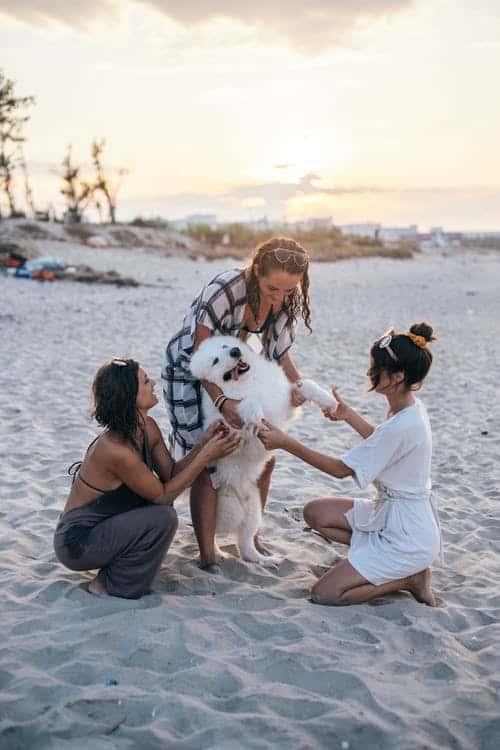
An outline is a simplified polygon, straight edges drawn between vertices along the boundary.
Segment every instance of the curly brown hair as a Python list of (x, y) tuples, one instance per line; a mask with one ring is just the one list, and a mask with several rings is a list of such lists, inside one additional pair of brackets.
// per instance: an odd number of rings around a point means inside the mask
[(116, 433), (125, 440), (130, 442), (137, 448), (136, 437), (138, 430), (142, 425), (142, 419), (136, 404), (139, 383), (138, 379), (139, 363), (132, 358), (113, 358), (100, 366), (93, 380), (92, 389), (94, 403), (93, 416), (100, 425)]
[[(374, 390), (380, 382), (382, 371), (389, 373), (404, 372), (404, 383), (407, 388), (411, 388), (424, 380), (431, 366), (433, 359), (432, 353), (427, 346), (421, 347), (414, 343), (408, 333), (393, 334), (389, 345), (397, 359), (393, 359), (385, 348), (379, 348), (380, 338), (372, 346), (370, 352), (373, 362), (368, 372), (372, 385), (370, 390)], [(411, 325), (408, 332), (421, 337), (428, 343), (436, 340), (432, 326), (424, 321)]]
[[(274, 237), (260, 244), (253, 252), (251, 262), (247, 269), (247, 281), (248, 303), (256, 320), (258, 315), (260, 302), (260, 290), (256, 270), (262, 276), (266, 276), (273, 271), (284, 271), (292, 275), (301, 275), (300, 288), (296, 288), (292, 294), (284, 300), (283, 308), (287, 314), (289, 328), (293, 325), (301, 315), (308, 330), (312, 332), (311, 323), (309, 292), (310, 283), (309, 278), (309, 257), (305, 249), (297, 242), (291, 238), (279, 237)], [(283, 251), (283, 261), (275, 251)]]

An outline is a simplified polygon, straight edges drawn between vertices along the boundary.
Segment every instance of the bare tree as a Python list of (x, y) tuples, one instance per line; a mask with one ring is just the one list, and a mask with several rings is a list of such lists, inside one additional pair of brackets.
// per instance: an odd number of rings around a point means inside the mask
[(12, 80), (6, 78), (2, 70), (0, 70), (0, 189), (5, 194), (9, 207), (10, 215), (14, 216), (18, 213), (16, 208), (14, 186), (14, 174), (16, 167), (20, 165), (23, 158), (22, 151), (22, 145), (26, 140), (23, 134), (23, 129), (30, 116), (20, 114), (23, 109), (34, 104), (35, 100), (32, 96), (19, 97), (15, 96), (14, 88), (15, 84)]
[(94, 186), (80, 176), (81, 170), (81, 166), (75, 166), (72, 161), (72, 145), (68, 145), (66, 154), (62, 162), (63, 171), (61, 175), (63, 182), (63, 186), (60, 192), (64, 197), (66, 204), (66, 217), (69, 223), (80, 223), (85, 209), (92, 199)]
[(101, 215), (101, 205), (99, 201), (96, 197), (96, 193), (102, 193), (107, 204), (110, 224), (116, 224), (116, 214), (117, 196), (123, 182), (125, 176), (129, 174), (129, 170), (125, 168), (120, 168), (117, 174), (117, 178), (114, 183), (111, 180), (105, 173), (102, 163), (102, 155), (106, 143), (105, 139), (97, 140), (92, 141), (92, 159), (94, 166), (96, 175), (94, 185), (94, 195), (95, 205)]
[(30, 210), (33, 217), (36, 217), (36, 210), (34, 200), (33, 191), (23, 148), (21, 143), (19, 150), (19, 165), (23, 174), (25, 201)]

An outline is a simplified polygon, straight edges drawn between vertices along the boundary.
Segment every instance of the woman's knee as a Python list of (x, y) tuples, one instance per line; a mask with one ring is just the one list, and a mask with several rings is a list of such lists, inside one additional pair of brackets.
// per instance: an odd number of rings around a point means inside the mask
[(174, 507), (172, 506), (166, 506), (165, 510), (166, 510), (165, 516), (166, 516), (165, 520), (165, 524), (166, 528), (175, 532), (177, 529), (179, 524), (178, 515)]
[(169, 505), (156, 505), (149, 509), (148, 524), (151, 530), (160, 532), (163, 535), (167, 536), (176, 532), (178, 527), (178, 516), (173, 506)]
[(319, 518), (319, 515), (322, 501), (318, 499), (312, 500), (306, 503), (303, 509), (303, 516), (305, 521), (310, 528), (316, 529), (320, 527), (321, 525)]
[(311, 601), (316, 604), (333, 605), (338, 605), (342, 604), (343, 590), (331, 584), (329, 585), (326, 591), (323, 581), (319, 580), (313, 586), (311, 590)]

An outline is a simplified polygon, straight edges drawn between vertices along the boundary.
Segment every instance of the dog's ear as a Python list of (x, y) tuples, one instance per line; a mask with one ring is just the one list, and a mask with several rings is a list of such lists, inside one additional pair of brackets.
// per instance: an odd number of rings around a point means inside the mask
[(207, 378), (208, 372), (208, 361), (207, 356), (203, 352), (198, 349), (191, 358), (191, 364), (188, 366), (191, 371), (191, 375), (198, 380), (203, 380)]
[(197, 380), (206, 379), (209, 371), (209, 361), (208, 352), (204, 351), (203, 343), (191, 357), (190, 368), (191, 373)]

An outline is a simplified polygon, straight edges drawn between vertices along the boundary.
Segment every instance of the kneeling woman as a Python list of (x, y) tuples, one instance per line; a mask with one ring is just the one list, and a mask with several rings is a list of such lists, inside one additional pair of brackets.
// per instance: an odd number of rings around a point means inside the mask
[(304, 517), (307, 523), (325, 537), (350, 546), (348, 558), (337, 563), (312, 588), (312, 598), (316, 603), (338, 605), (360, 603), (397, 590), (409, 590), (418, 600), (435, 607), (436, 602), (431, 586), (430, 565), (440, 551), (440, 532), (437, 512), (431, 493), (431, 461), (432, 443), (430, 426), (425, 407), (413, 394), (420, 388), (432, 362), (432, 355), (427, 345), (435, 337), (429, 324), (413, 324), (408, 332), (399, 334), (390, 331), (372, 345), (368, 374), (375, 392), (385, 395), (389, 408), (387, 419), (375, 428), (341, 400), (336, 391), (337, 409), (324, 414), (334, 421), (344, 420), (363, 437), (364, 441), (340, 458), (329, 457), (307, 447), (268, 424), (259, 435), (267, 449), (282, 448), (313, 466), (337, 478), (353, 477), (362, 490), (373, 482), (377, 490), (376, 500), (369, 500), (334, 497), (311, 500), (304, 508)]
[(73, 464), (69, 471), (74, 477), (69, 496), (55, 532), (54, 546), (57, 557), (69, 569), (79, 571), (100, 569), (98, 574), (88, 587), (90, 594), (107, 594), (127, 598), (138, 598), (147, 593), (176, 532), (178, 521), (173, 505), (174, 499), (193, 482), (204, 469), (216, 459), (229, 454), (237, 447), (238, 439), (221, 424), (214, 425), (184, 459), (175, 463), (168, 452), (158, 426), (148, 412), (157, 402), (153, 381), (134, 359), (112, 359), (100, 367), (93, 381), (94, 417), (105, 430), (90, 444), (83, 461)]

